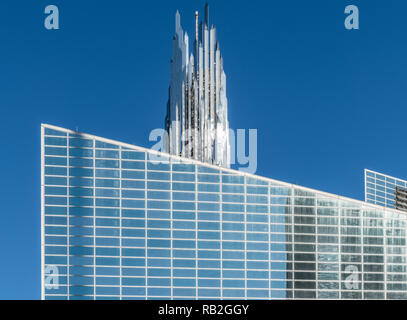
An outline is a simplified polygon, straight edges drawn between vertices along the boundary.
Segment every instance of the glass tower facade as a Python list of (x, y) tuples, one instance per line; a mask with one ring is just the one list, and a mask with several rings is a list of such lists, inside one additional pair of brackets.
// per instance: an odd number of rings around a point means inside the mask
[(365, 201), (371, 203), (391, 208), (395, 208), (403, 211), (407, 211), (407, 181), (369, 170), (365, 169)]
[[(42, 299), (308, 299), (407, 299), (406, 214), (400, 211), (313, 190), (191, 160), (157, 153), (146, 149), (48, 125), (42, 125)], [(154, 160), (157, 155), (161, 156), (160, 163)]]

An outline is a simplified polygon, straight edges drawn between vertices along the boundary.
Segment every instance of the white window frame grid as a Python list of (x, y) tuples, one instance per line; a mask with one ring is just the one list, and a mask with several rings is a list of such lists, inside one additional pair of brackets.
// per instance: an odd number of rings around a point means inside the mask
[[(274, 213), (271, 213), (271, 207), (283, 207), (283, 205), (272, 205), (270, 203), (271, 198), (291, 198), (290, 205), (291, 210), (290, 215), (291, 220), (291, 234), (292, 234), (291, 242), (286, 242), (292, 246), (292, 260), (280, 261), (294, 264), (295, 262), (301, 262), (294, 259), (294, 255), (296, 251), (294, 251), (294, 244), (312, 244), (307, 242), (294, 242), (294, 234), (301, 235), (294, 232), (294, 217), (295, 217), (294, 207), (301, 207), (297, 205), (294, 205), (294, 198), (299, 198), (300, 197), (294, 194), (294, 190), (301, 190), (305, 192), (314, 193), (314, 215), (309, 215), (315, 218), (315, 224), (303, 224), (304, 226), (312, 226), (318, 228), (321, 224), (318, 223), (318, 217), (322, 216), (317, 213), (319, 208), (333, 208), (338, 210), (338, 216), (336, 216), (338, 221), (338, 234), (326, 234), (327, 236), (338, 236), (338, 243), (336, 244), (339, 247), (339, 261), (332, 264), (339, 264), (339, 267), (341, 268), (342, 262), (341, 259), (343, 253), (341, 253), (341, 248), (344, 244), (341, 242), (341, 230), (343, 225), (342, 225), (342, 209), (352, 209), (352, 207), (341, 208), (341, 203), (344, 201), (352, 203), (354, 205), (354, 209), (360, 210), (360, 219), (361, 226), (358, 227), (362, 229), (360, 236), (361, 237), (361, 243), (357, 245), (350, 245), (350, 244), (345, 244), (347, 246), (360, 247), (362, 251), (362, 260), (359, 264), (363, 268), (365, 264), (363, 260), (365, 255), (368, 256), (369, 254), (365, 254), (362, 249), (367, 246), (374, 247), (379, 245), (365, 245), (364, 240), (365, 238), (379, 238), (379, 236), (369, 236), (364, 234), (364, 223), (365, 223), (364, 210), (381, 210), (385, 215), (388, 214), (400, 215), (400, 211), (394, 209), (384, 209), (377, 206), (371, 205), (359, 201), (324, 193), (325, 192), (316, 191), (308, 188), (298, 187), (290, 184), (216, 167), (192, 160), (179, 159), (178, 157), (168, 156), (171, 159), (171, 164), (175, 157), (176, 162), (181, 161), (188, 164), (195, 164), (195, 182), (182, 182), (195, 184), (195, 210), (193, 210), (195, 214), (195, 220), (196, 247), (195, 247), (196, 253), (198, 253), (198, 202), (217, 203), (211, 201), (198, 201), (198, 183), (212, 184), (211, 182), (198, 182), (198, 166), (210, 167), (219, 171), (220, 183), (212, 183), (220, 188), (218, 192), (205, 191), (204, 193), (213, 193), (219, 196), (219, 202), (220, 203), (220, 219), (218, 232), (220, 233), (220, 244), (221, 248), (219, 249), (221, 256), (221, 265), (220, 270), (221, 291), (220, 294), (222, 299), (223, 297), (222, 283), (223, 283), (222, 245), (223, 241), (233, 242), (233, 240), (223, 240), (223, 203), (236, 204), (235, 202), (223, 202), (223, 194), (225, 194), (222, 189), (222, 175), (229, 173), (236, 175), (237, 174), (244, 177), (244, 190), (245, 192), (240, 194), (244, 197), (244, 212), (243, 212), (245, 225), (245, 298), (251, 298), (247, 297), (247, 243), (250, 242), (247, 240), (247, 233), (251, 233), (247, 231), (247, 196), (252, 195), (247, 193), (247, 179), (249, 177), (260, 181), (266, 182), (267, 194), (267, 213), (260, 213), (258, 215), (262, 216), (267, 215), (268, 217), (267, 227), (268, 229), (264, 233), (268, 235), (268, 244), (270, 248), (271, 244), (271, 227), (274, 224), (270, 223), (271, 215), (278, 215)], [(95, 188), (95, 183), (96, 179), (95, 173), (97, 169), (120, 170), (120, 180), (119, 192), (120, 192), (119, 199), (120, 199), (120, 235), (122, 235), (122, 170), (121, 171), (122, 159), (121, 160), (122, 150), (125, 150), (121, 148), (125, 147), (127, 151), (127, 148), (134, 149), (134, 151), (145, 152), (145, 157), (147, 157), (147, 152), (151, 152), (151, 150), (147, 150), (139, 147), (131, 146), (110, 140), (87, 135), (80, 135), (88, 139), (93, 139), (93, 145), (91, 149), (93, 149), (93, 186), (89, 188), (93, 188), (93, 197), (89, 197), (94, 199), (94, 203), (93, 203), (93, 219), (94, 219), (93, 229), (94, 229), (93, 237), (95, 238), (93, 247), (96, 248), (96, 241), (95, 242), (96, 232), (95, 232), (96, 227), (98, 228), (113, 228), (113, 227), (96, 226), (96, 214), (95, 211), (96, 188)], [(95, 157), (96, 157), (95, 147), (96, 147), (96, 138), (99, 141), (115, 144), (119, 146), (119, 149), (112, 149), (119, 152), (119, 168), (95, 168)], [(41, 157), (41, 193), (42, 216), (42, 265), (44, 267), (45, 264), (45, 227), (54, 225), (45, 224), (45, 173), (44, 168), (47, 166), (45, 165), (45, 142), (44, 142), (44, 137), (45, 137), (44, 128), (56, 128), (48, 125), (42, 126), (42, 141), (41, 141), (42, 157)], [(144, 180), (139, 179), (126, 179), (126, 180), (144, 181), (144, 193), (145, 206), (144, 209), (146, 223), (144, 224), (144, 229), (145, 229), (145, 249), (146, 253), (144, 258), (146, 263), (145, 272), (146, 283), (145, 284), (146, 295), (145, 296), (146, 299), (148, 297), (147, 288), (148, 288), (147, 277), (148, 277), (147, 267), (148, 254), (147, 254), (147, 221), (148, 221), (147, 210), (160, 211), (165, 209), (148, 209), (148, 191), (162, 191), (162, 190), (149, 190), (147, 184), (148, 181), (156, 181), (161, 182), (165, 180), (152, 180), (147, 178), (147, 171), (164, 172), (160, 170), (154, 171), (147, 168), (147, 158), (144, 160)], [(384, 264), (381, 263), (376, 263), (377, 265), (384, 265), (384, 281), (383, 282), (385, 287), (384, 293), (387, 298), (387, 284), (392, 283), (399, 284), (407, 283), (406, 281), (400, 282), (400, 281), (391, 282), (387, 280), (387, 265), (403, 266), (402, 264), (392, 264), (387, 261), (387, 252), (389, 248), (388, 247), (387, 241), (389, 237), (387, 236), (387, 227), (385, 229), (385, 242), (383, 246), (384, 248), (385, 261)], [(292, 192), (288, 196), (270, 194), (271, 186), (275, 186), (277, 183), (281, 188), (286, 188)], [(323, 207), (318, 206), (318, 197), (325, 197), (331, 201), (338, 200), (338, 207)], [(318, 280), (318, 273), (321, 272), (318, 270), (318, 262), (316, 262), (316, 269), (315, 272), (316, 280), (315, 290), (311, 289), (309, 291), (315, 291), (318, 296), (318, 291), (337, 291), (333, 289), (319, 289), (318, 282), (333, 282), (329, 280)], [(172, 164), (170, 168), (171, 180), (169, 182), (170, 183), (170, 190), (164, 190), (170, 193), (170, 202), (172, 207), (172, 194), (178, 191), (172, 190), (173, 181), (172, 181), (173, 172)], [(292, 272), (292, 280), (287, 280), (292, 282), (292, 289), (286, 289), (292, 291), (292, 295), (294, 299), (294, 291), (298, 291), (299, 289), (295, 289), (294, 284), (295, 283), (294, 268), (290, 272)], [(69, 171), (67, 171), (67, 195), (66, 197), (69, 201), (70, 196)], [(69, 148), (70, 133), (76, 133), (68, 130), (66, 130), (67, 146), (61, 148), (71, 149)], [(42, 268), (42, 298), (45, 298), (45, 290), (44, 290), (44, 268)], [(315, 243), (313, 243), (316, 246), (315, 256), (318, 256), (318, 245), (320, 244), (317, 238), (320, 235), (316, 233), (315, 236), (316, 237)], [(342, 270), (339, 269), (339, 290), (342, 292), (342, 279), (341, 279)], [(122, 241), (120, 241), (120, 270), (122, 269)], [(120, 272), (120, 295), (119, 298), (124, 298), (122, 294), (122, 278), (121, 270)], [(191, 268), (196, 270), (196, 291), (198, 291), (198, 265), (195, 268)], [(94, 273), (94, 299), (96, 297), (96, 273)], [(267, 280), (269, 282), (268, 287), (269, 297), (271, 297), (272, 288), (270, 287), (270, 282), (273, 281), (270, 278)], [(270, 258), (268, 262), (269, 267), (268, 267), (269, 276), (271, 271), (276, 271), (271, 269), (271, 261)], [(67, 281), (69, 281), (69, 260), (67, 261)], [(173, 217), (172, 216), (173, 209), (171, 208), (171, 234), (172, 235)], [(376, 220), (382, 220), (384, 225), (390, 218), (380, 218)], [(67, 158), (67, 166), (66, 167), (69, 170), (69, 152), (65, 158)], [(264, 225), (263, 222), (250, 222), (250, 224)], [(214, 175), (210, 173), (199, 172), (200, 175)], [(110, 187), (96, 187), (101, 189), (115, 189)], [(362, 287), (360, 291), (363, 295), (363, 273), (362, 273)], [(108, 180), (117, 180), (117, 178), (99, 178)], [(125, 218), (131, 220), (140, 220), (140, 218), (130, 218), (130, 217)], [(264, 205), (264, 203), (250, 203), (252, 205)], [(171, 284), (173, 284), (173, 271), (171, 272)], [(405, 222), (405, 218), (402, 215), (399, 220)], [(391, 247), (406, 247), (402, 245), (393, 245)], [(361, 255), (357, 253), (347, 253), (347, 255)], [(138, 161), (143, 162), (142, 160), (130, 160), (130, 159), (126, 159), (126, 161)], [(96, 259), (96, 250), (93, 251), (94, 259)], [(140, 171), (136, 169), (125, 169), (130, 171)], [(186, 200), (176, 200), (180, 202), (191, 202)], [(371, 274), (381, 274), (381, 272), (370, 272)], [(154, 199), (154, 201), (167, 201), (167, 200)], [(190, 231), (191, 229), (177, 229), (178, 230)], [(69, 202), (66, 205), (60, 205), (69, 208)], [(227, 194), (235, 195), (240, 193), (227, 193)], [(106, 199), (116, 199), (117, 198), (105, 197)], [(100, 159), (113, 160), (109, 158), (100, 158)], [(69, 221), (67, 221), (67, 228), (70, 226)], [(390, 292), (397, 293), (399, 291), (393, 290)], [(205, 241), (219, 241), (219, 240), (209, 240), (207, 239)], [(58, 128), (56, 130), (60, 131), (65, 129)], [(252, 243), (261, 242), (261, 241), (251, 241)], [(374, 291), (371, 292), (383, 292), (382, 290)], [(171, 255), (173, 250), (171, 241)], [(190, 221), (190, 220), (177, 220), (177, 221)], [(199, 249), (199, 250), (212, 250), (212, 249)], [(59, 167), (55, 165), (49, 165), (53, 167)], [(109, 236), (103, 236), (103, 238), (109, 238)], [(300, 291), (307, 291), (307, 289), (302, 289)], [(196, 298), (198, 298), (198, 292), (196, 292)], [(66, 215), (67, 219), (69, 219), (69, 214)], [(395, 229), (404, 230), (402, 228), (395, 228)], [(259, 196), (264, 196), (264, 194), (258, 194)], [(47, 197), (52, 197), (53, 195), (47, 195)], [(225, 213), (230, 213), (233, 214), (233, 212), (227, 212), (226, 210)], [(276, 225), (287, 225), (287, 224), (276, 224)], [(379, 254), (370, 254), (370, 255), (374, 256)], [(173, 285), (171, 287), (172, 293), (173, 293)], [(117, 217), (110, 217), (115, 220)], [(227, 223), (234, 223), (228, 220)], [(228, 229), (228, 232), (235, 232)], [(195, 259), (198, 261), (198, 254)], [(279, 216), (284, 216), (284, 214), (279, 214)], [(56, 215), (56, 217), (61, 217), (61, 215)], [(332, 226), (328, 224), (322, 226)], [(177, 250), (182, 250), (182, 248), (177, 248)], [(282, 251), (282, 253), (287, 253), (287, 251)], [(374, 281), (374, 282), (382, 283), (380, 281)], [(402, 238), (402, 237), (392, 237), (393, 238)], [(264, 187), (264, 185), (259, 185), (260, 187)], [(326, 217), (332, 217), (329, 214)], [(404, 241), (406, 237), (404, 232)], [(308, 233), (305, 233), (303, 235), (309, 235)], [(173, 294), (171, 295), (171, 298), (174, 298)], [(240, 215), (242, 212), (236, 213)], [(163, 238), (155, 238), (155, 239), (163, 239)], [(94, 260), (94, 264), (96, 264), (96, 260)], [(306, 272), (306, 270), (298, 270)], [(103, 150), (110, 150), (105, 148)], [(256, 213), (249, 214), (256, 215)], [(69, 243), (68, 243), (67, 249), (69, 247)], [(68, 252), (68, 259), (69, 259), (69, 252)], [(375, 263), (368, 263), (374, 265)], [(391, 273), (391, 274), (398, 274), (398, 273)], [(69, 289), (69, 282), (67, 285)], [(51, 147), (57, 147), (57, 146), (51, 146)], [(58, 157), (58, 156), (52, 156), (52, 157)], [(54, 185), (58, 187), (62, 186)], [(183, 191), (179, 191), (181, 194)], [(104, 197), (98, 197), (98, 198), (104, 198)], [(187, 212), (188, 210), (182, 210)], [(160, 219), (154, 219), (154, 220), (160, 220)], [(242, 222), (236, 222), (238, 224)], [(327, 246), (329, 243), (325, 243)], [(52, 246), (58, 246), (58, 245), (52, 245)], [(109, 246), (103, 246), (103, 247), (109, 247)], [(154, 248), (154, 249), (160, 249), (160, 248)], [(168, 249), (168, 248), (162, 248), (162, 249)], [(269, 256), (270, 256), (270, 250), (269, 250)], [(111, 256), (111, 257), (117, 257), (117, 256)], [(303, 261), (303, 262), (309, 262), (309, 261)], [(333, 272), (327, 272), (327, 273), (333, 273)], [(365, 272), (367, 275), (369, 272)], [(185, 298), (191, 298), (191, 297), (185, 297)], [(47, 185), (47, 187), (52, 185)], [(47, 216), (52, 216), (47, 214)], [(67, 241), (69, 241), (69, 236)], [(122, 239), (126, 237), (121, 237)], [(105, 217), (102, 217), (103, 220)], [(95, 265), (93, 267), (96, 268)]]

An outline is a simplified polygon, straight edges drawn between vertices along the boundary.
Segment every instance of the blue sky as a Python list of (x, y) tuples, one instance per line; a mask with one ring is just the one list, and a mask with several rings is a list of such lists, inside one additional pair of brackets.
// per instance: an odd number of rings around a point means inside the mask
[[(407, 114), (407, 45), (405, 40), (407, 3), (400, 1), (355, 0), (263, 1), (228, 1), (211, 1), (211, 20), (216, 26), (223, 53), (229, 103), (229, 119), (231, 128), (258, 128), (258, 174), (264, 176), (359, 199), (363, 199), (363, 169), (368, 168), (407, 179), (405, 125)], [(204, 1), (106, 1), (100, 2), (79, 0), (63, 1), (22, 1), (2, 0), (0, 5), (0, 137), (2, 141), (0, 163), (1, 172), (0, 187), (1, 202), (0, 245), (0, 299), (40, 299), (40, 123), (48, 123), (129, 143), (149, 147), (148, 137), (150, 130), (163, 126), (166, 108), (170, 60), (175, 10), (180, 9), (183, 28), (193, 33), (195, 10), (203, 11)], [(60, 12), (60, 31), (49, 31), (44, 28), (44, 7), (50, 4), (58, 5)], [(360, 12), (360, 30), (349, 31), (344, 28), (344, 7), (350, 4), (358, 5)]]

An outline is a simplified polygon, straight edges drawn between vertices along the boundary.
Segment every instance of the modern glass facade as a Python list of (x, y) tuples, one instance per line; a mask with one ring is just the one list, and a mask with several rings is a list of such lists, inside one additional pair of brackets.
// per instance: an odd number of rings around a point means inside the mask
[(371, 203), (387, 207), (392, 208), (402, 209), (403, 211), (407, 211), (407, 199), (404, 194), (407, 193), (407, 181), (365, 169), (365, 201)]
[(44, 299), (297, 299), (407, 299), (406, 213), (277, 181), (172, 156), (161, 163), (152, 162), (150, 156), (158, 154), (146, 149), (46, 125), (42, 125), (42, 291)]

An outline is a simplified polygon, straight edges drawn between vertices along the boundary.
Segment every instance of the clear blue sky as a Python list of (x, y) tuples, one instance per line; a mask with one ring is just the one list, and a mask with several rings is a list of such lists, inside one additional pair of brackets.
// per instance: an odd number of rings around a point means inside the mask
[[(227, 87), (231, 128), (255, 128), (259, 129), (257, 174), (358, 199), (363, 199), (363, 169), (368, 168), (407, 179), (406, 155), (407, 83), (406, 3), (398, 0), (384, 1), (373, 0), (233, 1), (211, 1), (211, 21), (217, 25), (228, 80)], [(147, 137), (152, 129), (163, 126), (169, 80), (169, 66), (175, 11), (179, 8), (184, 29), (193, 34), (195, 9), (203, 11), (204, 1), (155, 1), (25, 0), (21, 1), (3, 0), (0, 4), (0, 131), (1, 144), (0, 215), (0, 298), (40, 299), (40, 123), (48, 123), (142, 146), (151, 146)], [(349, 4), (358, 5), (360, 10), (360, 31), (349, 31), (344, 28), (344, 7)], [(44, 28), (44, 7), (50, 4), (59, 5), (61, 30), (49, 31)]]

